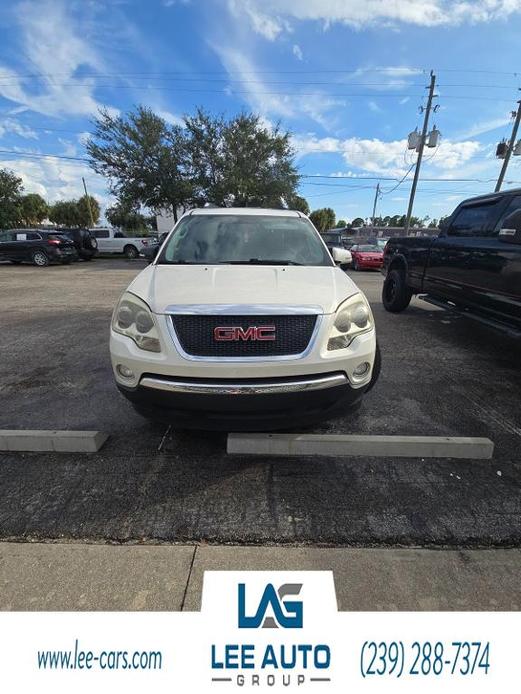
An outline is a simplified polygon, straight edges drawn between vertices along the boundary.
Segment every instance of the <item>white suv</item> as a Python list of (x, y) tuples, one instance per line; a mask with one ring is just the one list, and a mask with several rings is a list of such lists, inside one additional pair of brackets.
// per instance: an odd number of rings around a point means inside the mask
[(192, 210), (181, 218), (164, 242), (154, 262), (141, 272), (122, 295), (114, 312), (111, 326), (110, 351), (117, 386), (139, 413), (151, 419), (172, 422), (182, 428), (240, 430), (265, 430), (313, 423), (356, 405), (378, 377), (380, 362), (372, 313), (366, 297), (343, 271), (337, 268), (318, 232), (305, 215), (294, 211), (245, 208), (209, 208)]

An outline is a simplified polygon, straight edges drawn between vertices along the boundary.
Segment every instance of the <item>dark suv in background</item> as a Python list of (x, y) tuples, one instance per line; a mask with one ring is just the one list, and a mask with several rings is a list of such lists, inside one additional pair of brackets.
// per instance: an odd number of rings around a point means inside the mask
[(46, 266), (53, 262), (67, 264), (79, 258), (73, 242), (67, 236), (56, 232), (37, 229), (13, 229), (0, 232), (0, 260), (10, 261), (15, 264), (19, 264), (23, 262), (30, 262), (38, 266)]
[(76, 228), (66, 229), (61, 228), (55, 231), (55, 233), (61, 235), (66, 235), (74, 243), (79, 259), (89, 261), (98, 254), (98, 245), (94, 233), (88, 229), (84, 228)]

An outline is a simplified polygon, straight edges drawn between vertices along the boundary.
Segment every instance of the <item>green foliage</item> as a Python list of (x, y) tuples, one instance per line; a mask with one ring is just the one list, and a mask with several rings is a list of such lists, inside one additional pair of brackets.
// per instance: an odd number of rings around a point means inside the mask
[(77, 203), (73, 200), (68, 201), (58, 201), (52, 205), (49, 211), (49, 220), (55, 224), (68, 227), (79, 227), (80, 223)]
[(4, 169), (0, 169), (0, 228), (11, 228), (16, 226), (20, 223), (22, 215), (21, 206), (21, 197), (23, 189), (22, 180), (11, 171)]
[(133, 205), (150, 207), (153, 211), (164, 208), (172, 211), (177, 219), (177, 209), (187, 205), (192, 195), (192, 186), (187, 179), (186, 150), (185, 134), (179, 126), (170, 126), (150, 109), (141, 106), (124, 117), (111, 115), (107, 110), (102, 110), (94, 122), (95, 130), (86, 147), (93, 170), (107, 177), (111, 192), (121, 199), (130, 201)]
[(149, 216), (142, 214), (137, 208), (133, 208), (128, 204), (120, 201), (111, 207), (107, 208), (106, 213), (107, 219), (112, 226), (120, 228), (130, 233), (137, 232), (148, 232), (156, 229), (156, 221), (154, 216)]
[(339, 219), (336, 224), (336, 228), (343, 228), (347, 227), (347, 223), (346, 220), (342, 219)]
[(310, 209), (307, 200), (303, 197), (297, 195), (293, 195), (286, 200), (289, 209), (299, 211), (307, 215), (311, 214), (310, 213)]
[[(91, 220), (86, 196), (82, 196), (79, 200), (57, 201), (49, 210), (49, 220), (57, 225), (69, 227), (83, 227), (87, 228), (91, 226)], [(93, 218), (95, 224), (98, 223), (100, 216), (100, 207), (98, 201), (90, 195), (89, 200)]]
[[(93, 221), (94, 225), (98, 224), (100, 216), (100, 206), (97, 200), (93, 197), (84, 195), (76, 202), (78, 218), (80, 226), (85, 227), (91, 227)], [(90, 212), (88, 211), (90, 206)], [(92, 220), (90, 219), (92, 214)]]
[(272, 130), (264, 127), (259, 116), (243, 113), (230, 120), (212, 116), (200, 108), (193, 117), (185, 117), (185, 128), (169, 125), (149, 109), (141, 106), (125, 116), (113, 116), (107, 111), (101, 111), (94, 123), (96, 130), (86, 146), (92, 168), (108, 178), (111, 192), (134, 208), (147, 207), (153, 210), (169, 209), (177, 219), (177, 210), (188, 206), (212, 203), (217, 205), (282, 207), (283, 202), (295, 198), (299, 178), (294, 165), (289, 133), (281, 131), (278, 126)]
[(45, 200), (38, 193), (31, 193), (21, 196), (20, 200), (21, 220), (25, 226), (33, 226), (41, 223), (47, 216), (49, 212), (49, 208)]
[(358, 218), (353, 219), (351, 225), (353, 227), (360, 227), (365, 225), (365, 220), (362, 218), (360, 217), (356, 217)]
[(310, 219), (316, 228), (319, 232), (323, 232), (334, 227), (335, 225), (335, 213), (333, 209), (329, 208), (322, 208), (315, 210), (309, 215)]

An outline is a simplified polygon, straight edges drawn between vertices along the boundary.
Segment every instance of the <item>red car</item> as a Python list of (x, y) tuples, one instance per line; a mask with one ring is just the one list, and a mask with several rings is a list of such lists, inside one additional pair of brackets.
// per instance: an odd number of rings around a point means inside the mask
[(352, 255), (352, 270), (371, 269), (381, 269), (383, 265), (383, 250), (376, 245), (353, 245), (350, 250)]

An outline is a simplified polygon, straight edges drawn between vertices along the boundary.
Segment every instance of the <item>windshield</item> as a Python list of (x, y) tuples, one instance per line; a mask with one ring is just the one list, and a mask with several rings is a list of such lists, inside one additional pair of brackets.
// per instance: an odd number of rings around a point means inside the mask
[(381, 249), (378, 246), (374, 245), (360, 245), (362, 246), (358, 246), (356, 250), (363, 252), (380, 252)]
[(182, 220), (167, 243), (158, 260), (158, 264), (253, 264), (278, 265), (332, 266), (331, 258), (311, 223), (305, 218), (268, 215), (230, 215), (191, 215)]

